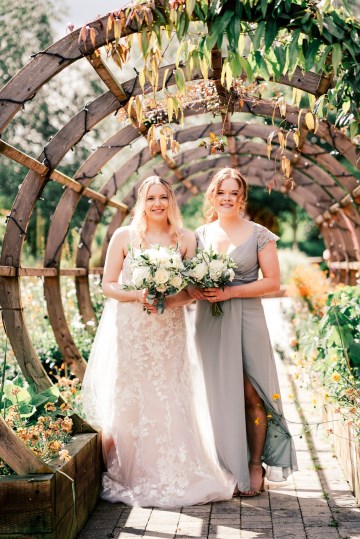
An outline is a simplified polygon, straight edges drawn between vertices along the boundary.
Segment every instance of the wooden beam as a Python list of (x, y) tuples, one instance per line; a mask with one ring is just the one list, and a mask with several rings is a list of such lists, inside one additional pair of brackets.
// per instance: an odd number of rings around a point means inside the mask
[(53, 473), (53, 471), (50, 467), (35, 456), (35, 455), (9, 427), (0, 414), (0, 457), (19, 475)]
[[(122, 203), (112, 199), (108, 199), (103, 195), (89, 188), (84, 188), (80, 183), (57, 170), (53, 170), (50, 174), (50, 178), (60, 184), (66, 186), (79, 193), (81, 193), (88, 198), (102, 202), (102, 203), (117, 209), (127, 209), (127, 206)], [(0, 152), (7, 157), (33, 171), (45, 177), (49, 171), (49, 168), (44, 164), (31, 157), (2, 140), (0, 140)]]
[(96, 51), (89, 56), (86, 57), (93, 68), (94, 68), (98, 75), (113, 94), (119, 101), (123, 106), (129, 99), (129, 98), (118, 79), (116, 77), (110, 70), (108, 66), (104, 61), (98, 51)]
[(13, 266), (0, 266), (0, 277), (13, 277), (17, 276), (24, 277), (52, 277), (60, 275), (61, 276), (71, 276), (102, 275), (103, 273), (103, 267), (90, 268), (90, 269), (80, 267), (74, 268), (30, 268), (26, 267), (22, 268), (18, 268)]

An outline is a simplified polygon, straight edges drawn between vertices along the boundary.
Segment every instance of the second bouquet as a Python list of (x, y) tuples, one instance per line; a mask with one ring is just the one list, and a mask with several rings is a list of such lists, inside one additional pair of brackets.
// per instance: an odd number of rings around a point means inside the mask
[[(211, 246), (209, 249), (198, 250), (195, 257), (185, 261), (186, 275), (189, 282), (201, 288), (223, 288), (231, 282), (235, 276), (234, 268), (236, 268), (236, 263), (230, 256), (214, 251)], [(223, 312), (220, 303), (213, 303), (211, 307), (213, 316), (220, 316)]]
[(167, 296), (175, 294), (182, 290), (187, 285), (187, 281), (183, 274), (184, 270), (184, 265), (180, 253), (171, 248), (157, 245), (151, 248), (143, 250), (138, 253), (131, 252), (131, 260), (132, 280), (133, 286), (125, 285), (124, 288), (141, 290), (146, 288), (148, 290), (147, 297), (149, 304), (155, 304), (159, 313), (163, 313), (165, 306), (165, 300)]

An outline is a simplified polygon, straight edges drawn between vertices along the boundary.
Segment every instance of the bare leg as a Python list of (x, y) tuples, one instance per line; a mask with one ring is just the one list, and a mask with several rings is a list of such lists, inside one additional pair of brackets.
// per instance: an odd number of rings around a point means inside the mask
[(266, 411), (262, 401), (248, 378), (244, 374), (244, 384), (245, 406), (246, 422), (247, 436), (250, 454), (250, 461), (249, 465), (250, 481), (251, 490), (246, 492), (247, 495), (254, 495), (259, 491), (262, 483), (263, 475), (262, 477), (261, 457), (263, 452), (266, 436), (266, 430), (267, 422)]

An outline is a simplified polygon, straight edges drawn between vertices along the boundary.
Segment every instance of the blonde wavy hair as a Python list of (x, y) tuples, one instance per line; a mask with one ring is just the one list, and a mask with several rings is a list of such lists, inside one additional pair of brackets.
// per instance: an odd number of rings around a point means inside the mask
[(158, 176), (150, 176), (143, 181), (138, 190), (137, 200), (133, 210), (134, 215), (131, 224), (135, 229), (140, 239), (140, 243), (144, 243), (147, 226), (147, 221), (145, 213), (145, 208), (148, 192), (151, 186), (157, 184), (162, 186), (165, 190), (169, 200), (168, 211), (168, 224), (170, 225), (169, 232), (173, 244), (179, 243), (182, 224), (182, 217), (173, 190), (167, 181)]
[(205, 193), (204, 206), (204, 215), (207, 223), (212, 222), (218, 218), (218, 215), (214, 208), (214, 201), (223, 180), (231, 178), (237, 182), (239, 186), (239, 191), (238, 200), (240, 200), (240, 212), (245, 212), (248, 194), (248, 184), (246, 179), (237, 168), (225, 167), (217, 172), (213, 177)]

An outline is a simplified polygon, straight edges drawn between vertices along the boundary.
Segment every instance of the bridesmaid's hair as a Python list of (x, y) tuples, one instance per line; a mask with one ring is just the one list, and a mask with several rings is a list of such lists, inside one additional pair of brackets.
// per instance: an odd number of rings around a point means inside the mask
[(137, 200), (133, 210), (133, 217), (131, 225), (135, 228), (140, 240), (140, 244), (144, 242), (147, 227), (147, 223), (145, 215), (145, 205), (148, 192), (151, 186), (157, 184), (162, 186), (165, 190), (169, 200), (168, 211), (168, 223), (170, 226), (170, 230), (169, 230), (172, 241), (172, 243), (177, 244), (180, 238), (180, 233), (182, 225), (182, 220), (180, 211), (173, 190), (167, 181), (158, 176), (150, 176), (143, 181), (138, 190)]
[(213, 177), (205, 193), (204, 206), (204, 215), (207, 222), (214, 222), (218, 217), (218, 215), (214, 208), (214, 199), (219, 190), (223, 180), (231, 178), (235, 180), (238, 184), (240, 189), (239, 193), (240, 205), (240, 212), (245, 212), (248, 194), (248, 186), (246, 178), (241, 173), (238, 169), (229, 167), (224, 167), (217, 172)]

